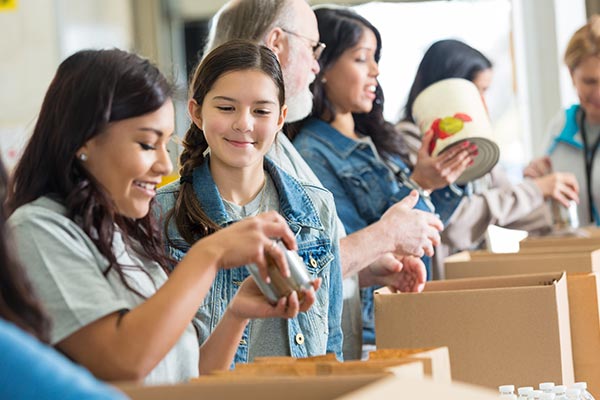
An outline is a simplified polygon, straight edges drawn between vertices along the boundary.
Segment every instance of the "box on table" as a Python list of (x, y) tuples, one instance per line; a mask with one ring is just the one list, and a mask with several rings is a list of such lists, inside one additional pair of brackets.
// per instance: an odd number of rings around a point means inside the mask
[(264, 357), (256, 358), (253, 363), (237, 364), (235, 370), (218, 371), (211, 375), (223, 378), (234, 378), (238, 376), (317, 376), (366, 374), (388, 372), (400, 377), (416, 379), (422, 379), (426, 375), (439, 382), (451, 382), (448, 349), (442, 346), (441, 348), (410, 349), (392, 349), (371, 352), (368, 360), (362, 361), (355, 360), (343, 362), (339, 362), (333, 354), (303, 358), (285, 357)]
[(234, 381), (226, 381), (215, 378), (200, 379), (186, 384), (166, 386), (143, 386), (131, 384), (122, 384), (117, 387), (133, 400), (189, 400), (206, 399), (237, 400), (241, 399), (250, 400), (330, 400), (334, 399), (345, 400), (366, 400), (390, 398), (410, 398), (428, 400), (437, 400), (442, 398), (446, 400), (497, 400), (496, 391), (464, 384), (435, 382), (428, 380), (418, 380), (404, 379), (384, 374), (372, 375), (299, 377), (239, 377)]
[(600, 273), (590, 273), (586, 274), (569, 274), (567, 278), (570, 310), (570, 318), (575, 379), (577, 381), (584, 381), (588, 383), (588, 388), (591, 393), (600, 393), (600, 277)]
[(375, 301), (376, 348), (397, 348), (447, 346), (449, 350), (453, 379), (495, 388), (506, 383), (523, 386), (546, 381), (561, 382), (569, 386), (573, 381), (573, 368), (566, 275), (561, 272), (531, 275), (467, 279), (427, 282), (423, 293), (390, 293), (384, 289), (376, 292)]
[(600, 248), (571, 248), (562, 247), (563, 253), (558, 250), (554, 252), (544, 248), (543, 252), (535, 251), (531, 253), (525, 250), (519, 253), (491, 253), (484, 251), (461, 252), (448, 257), (444, 260), (445, 278), (450, 279), (489, 276), (507, 275), (530, 274), (565, 271), (569, 273), (575, 272), (579, 273), (600, 271)]
[(263, 376), (331, 376), (377, 374), (381, 373), (394, 375), (400, 377), (416, 379), (423, 379), (425, 375), (424, 368), (424, 360), (405, 358), (404, 359), (382, 360), (376, 360), (372, 362), (362, 361), (336, 362), (325, 362), (279, 361), (270, 363), (262, 362), (258, 363), (238, 364), (234, 370), (220, 371), (212, 373), (211, 376), (223, 379), (236, 379), (241, 376), (252, 376), (256, 377)]
[(600, 229), (593, 227), (589, 227), (576, 230), (574, 234), (570, 235), (561, 235), (535, 236), (529, 237), (519, 242), (520, 249), (535, 248), (540, 247), (544, 248), (563, 247), (593, 247), (600, 248)]
[(369, 353), (369, 361), (378, 360), (395, 359), (402, 358), (422, 360), (425, 374), (435, 381), (448, 383), (452, 381), (451, 374), (451, 369), (448, 348), (444, 346), (442, 347), (437, 347), (414, 349), (377, 349)]
[[(596, 272), (581, 273), (575, 272), (568, 272), (567, 280), (574, 374), (576, 381), (586, 381), (593, 393), (600, 393), (600, 273)], [(509, 257), (501, 254), (467, 253), (459, 254), (447, 263), (446, 275), (448, 279), (456, 278), (511, 275), (517, 271), (544, 270), (552, 271), (556, 267), (557, 263), (548, 262), (548, 259), (560, 260), (568, 270), (577, 270), (582, 269), (597, 270), (599, 250), (581, 250), (577, 253), (578, 247), (569, 247), (572, 253), (539, 255), (533, 256), (529, 253), (523, 254), (514, 254)], [(470, 259), (474, 261), (455, 261), (462, 259)]]

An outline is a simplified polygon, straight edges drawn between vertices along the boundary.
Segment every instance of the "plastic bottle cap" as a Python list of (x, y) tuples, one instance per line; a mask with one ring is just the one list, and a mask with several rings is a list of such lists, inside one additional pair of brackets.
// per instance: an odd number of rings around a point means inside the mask
[(566, 391), (567, 396), (568, 395), (570, 395), (579, 396), (581, 392), (582, 391), (578, 388), (571, 388)]
[(527, 394), (533, 392), (533, 387), (521, 387), (519, 388), (518, 389), (518, 394), (521, 395)]
[(542, 393), (540, 396), (540, 400), (554, 400), (556, 396), (554, 393)]
[(573, 388), (577, 388), (586, 390), (587, 388), (587, 382), (576, 382), (573, 386)]
[(539, 384), (539, 389), (543, 391), (545, 391), (551, 389), (555, 386), (554, 382), (544, 382)]
[(554, 393), (560, 394), (564, 394), (566, 393), (567, 387), (564, 385), (558, 385), (554, 387)]
[(498, 388), (501, 393), (507, 393), (514, 392), (514, 385), (502, 385), (498, 387)]

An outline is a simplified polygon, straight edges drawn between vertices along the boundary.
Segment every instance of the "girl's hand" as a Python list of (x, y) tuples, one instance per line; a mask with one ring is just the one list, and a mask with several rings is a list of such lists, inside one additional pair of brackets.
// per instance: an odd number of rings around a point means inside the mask
[(228, 307), (232, 314), (236, 317), (240, 319), (273, 318), (292, 318), (296, 317), (298, 313), (306, 311), (314, 304), (316, 297), (315, 293), (319, 288), (321, 284), (321, 279), (319, 278), (312, 282), (313, 287), (308, 290), (303, 290), (304, 298), (302, 302), (298, 301), (298, 294), (294, 291), (287, 297), (283, 297), (275, 304), (270, 304), (268, 299), (264, 296), (258, 287), (253, 278), (247, 277), (242, 284), (235, 296), (230, 303)]
[(442, 188), (454, 182), (474, 160), (478, 153), (477, 146), (468, 142), (463, 142), (447, 150), (433, 158), (429, 153), (430, 144), (433, 139), (433, 131), (426, 132), (422, 140), (422, 144), (417, 155), (417, 161), (412, 174), (410, 178), (423, 189), (431, 191)]
[(258, 266), (261, 276), (266, 282), (270, 281), (267, 272), (267, 265), (266, 252), (275, 261), (283, 276), (288, 277), (290, 273), (283, 251), (276, 244), (274, 238), (281, 239), (287, 248), (291, 250), (296, 250), (297, 246), (294, 235), (284, 218), (275, 211), (270, 211), (237, 222), (204, 238), (195, 244), (193, 248), (197, 246), (215, 255), (219, 262), (219, 267), (226, 269), (233, 268), (252, 263)]

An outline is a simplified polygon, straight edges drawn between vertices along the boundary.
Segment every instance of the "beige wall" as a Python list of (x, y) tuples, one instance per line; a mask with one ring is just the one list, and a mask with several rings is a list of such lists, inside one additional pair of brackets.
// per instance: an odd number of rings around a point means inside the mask
[(15, 10), (0, 12), (0, 25), (2, 32), (0, 39), (0, 151), (7, 165), (12, 166), (16, 160), (23, 145), (32, 129), (44, 95), (58, 65), (65, 57), (82, 48), (120, 47), (126, 49), (133, 49), (133, 36), (131, 7), (129, 1), (119, 0), (23, 0), (18, 2)]

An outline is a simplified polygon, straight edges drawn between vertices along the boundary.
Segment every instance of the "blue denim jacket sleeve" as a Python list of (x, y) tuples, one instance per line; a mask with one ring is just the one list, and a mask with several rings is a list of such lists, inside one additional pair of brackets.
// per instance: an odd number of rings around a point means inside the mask
[[(304, 136), (298, 137), (294, 144), (322, 183), (333, 194), (338, 215), (348, 234), (362, 229), (379, 220), (388, 208), (408, 195), (412, 189), (397, 183), (393, 177), (394, 182), (386, 182), (386, 177), (379, 171), (375, 171), (361, 163), (356, 162), (353, 156), (341, 160), (336, 153), (328, 150), (312, 136), (313, 132), (306, 131)], [(432, 211), (420, 198), (415, 208), (424, 211)], [(362, 172), (376, 178), (377, 182), (368, 182), (360, 176)], [(380, 164), (379, 168), (388, 173), (387, 168)], [(358, 193), (362, 193), (366, 197), (358, 198)], [(353, 189), (349, 189), (347, 185), (357, 186)], [(357, 155), (361, 151), (357, 150), (352, 155)]]
[(436, 190), (431, 193), (430, 198), (435, 207), (435, 213), (437, 214), (444, 225), (447, 223), (458, 206), (464, 196), (464, 190), (455, 185), (451, 185), (440, 189)]
[(334, 353), (339, 360), (343, 360), (343, 342), (342, 321), (343, 295), (343, 283), (339, 243), (340, 239), (338, 235), (338, 230), (333, 228), (337, 225), (337, 219), (334, 205), (329, 226), (330, 232), (332, 232), (332, 251), (334, 258), (333, 264), (330, 269), (330, 279), (329, 306), (328, 315), (329, 313), (328, 324), (329, 334), (327, 342), (327, 353)]
[(372, 222), (364, 219), (355, 204), (354, 199), (350, 197), (345, 189), (343, 184), (336, 172), (333, 168), (332, 164), (328, 163), (323, 155), (307, 149), (300, 152), (324, 186), (333, 194), (337, 214), (342, 222), (347, 233), (351, 233), (367, 226)]

